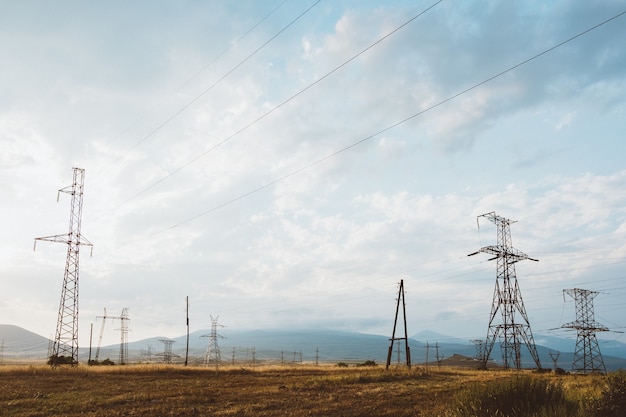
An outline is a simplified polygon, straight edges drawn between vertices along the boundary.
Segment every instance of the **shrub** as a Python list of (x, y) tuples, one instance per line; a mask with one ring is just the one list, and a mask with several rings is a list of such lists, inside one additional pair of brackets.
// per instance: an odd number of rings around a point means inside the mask
[(371, 360), (367, 360), (364, 362), (355, 366), (360, 367), (373, 367), (377, 366), (375, 362), (376, 361)]
[(76, 363), (72, 357), (70, 356), (61, 356), (53, 355), (51, 356), (50, 356), (47, 362), (48, 365), (76, 365)]
[(519, 375), (505, 380), (498, 380), (470, 386), (458, 396), (454, 415), (460, 417), (491, 417), (495, 416), (502, 417), (565, 417), (575, 415), (577, 407), (566, 399), (561, 385), (550, 383), (547, 379), (525, 375)]
[(612, 374), (607, 377), (607, 388), (596, 402), (594, 407), (595, 417), (601, 417), (626, 416), (626, 371), (621, 370)]
[(343, 368), (348, 367), (348, 364), (344, 362), (340, 362), (335, 365), (338, 367)]

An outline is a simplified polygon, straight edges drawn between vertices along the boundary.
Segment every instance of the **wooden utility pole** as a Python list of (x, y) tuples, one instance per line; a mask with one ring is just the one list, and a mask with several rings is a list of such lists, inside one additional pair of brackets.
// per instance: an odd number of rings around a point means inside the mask
[[(392, 335), (390, 339), (390, 346), (389, 346), (386, 364), (386, 369), (388, 369), (390, 365), (393, 352), (393, 347), (394, 341), (399, 340), (405, 340), (405, 348), (406, 364), (409, 369), (411, 368), (410, 349), (408, 343), (407, 325), (406, 318), (406, 310), (403, 279), (400, 283), (398, 296), (397, 301), (396, 311)], [(396, 338), (395, 335), (397, 324), (400, 305), (400, 300), (402, 300), (403, 317), (404, 329), (404, 337), (400, 337)]]

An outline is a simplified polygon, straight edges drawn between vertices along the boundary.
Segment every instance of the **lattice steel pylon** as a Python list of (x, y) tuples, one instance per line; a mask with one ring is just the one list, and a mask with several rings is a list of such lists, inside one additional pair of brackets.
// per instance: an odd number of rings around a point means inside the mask
[(563, 290), (563, 295), (567, 294), (575, 300), (576, 320), (562, 325), (561, 328), (569, 328), (577, 330), (577, 337), (572, 367), (572, 372), (580, 372), (585, 374), (593, 372), (606, 373), (606, 370), (595, 333), (600, 332), (609, 331), (608, 327), (602, 325), (595, 321), (594, 314), (593, 300), (598, 294), (598, 292), (584, 289), (575, 288)]
[[(537, 351), (515, 272), (515, 263), (526, 259), (536, 261), (524, 253), (512, 247), (511, 239), (510, 226), (514, 221), (498, 216), (494, 211), (477, 217), (477, 222), (480, 217), (486, 218), (497, 226), (497, 244), (483, 247), (478, 251), (467, 255), (471, 256), (482, 252), (493, 255), (489, 260), (497, 260), (497, 274), (487, 335), (482, 365), (486, 368), (488, 360), (497, 338), (501, 339), (501, 347), (504, 369), (512, 368), (521, 369), (521, 341), (525, 344), (537, 368), (541, 368), (539, 356)], [(517, 312), (521, 318), (521, 322), (516, 321)], [(499, 312), (502, 321), (496, 320)]]
[(69, 232), (65, 234), (35, 238), (35, 246), (37, 241), (47, 241), (65, 243), (68, 247), (63, 284), (55, 336), (49, 362), (54, 367), (61, 365), (69, 365), (76, 366), (78, 362), (78, 310), (79, 280), (79, 251), (81, 246), (94, 246), (88, 240), (81, 235), (82, 212), (85, 170), (81, 168), (73, 168), (73, 184), (58, 191), (57, 202), (61, 192), (72, 195), (70, 213)]
[(121, 315), (119, 318), (121, 323), (120, 329), (121, 335), (120, 341), (119, 364), (123, 365), (128, 363), (128, 333), (129, 331), (128, 324), (130, 320), (128, 312), (128, 308), (123, 308)]
[(210, 315), (212, 324), (211, 329), (211, 333), (208, 335), (203, 335), (200, 337), (209, 337), (209, 341), (206, 352), (204, 364), (207, 366), (209, 365), (212, 359), (216, 368), (217, 369), (221, 360), (221, 354), (218, 342), (218, 338), (224, 338), (217, 333), (217, 326), (226, 327), (218, 324), (219, 315), (214, 318)]

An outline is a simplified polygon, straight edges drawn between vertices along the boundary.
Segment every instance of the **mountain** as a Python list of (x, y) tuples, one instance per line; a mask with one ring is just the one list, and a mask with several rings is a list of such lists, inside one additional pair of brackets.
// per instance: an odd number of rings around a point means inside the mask
[(2, 351), (3, 360), (9, 360), (19, 358), (27, 358), (32, 359), (36, 358), (43, 359), (47, 357), (48, 348), (50, 341), (46, 338), (17, 326), (5, 324), (0, 324), (0, 344)]
[[(222, 362), (254, 363), (331, 362), (361, 363), (370, 359), (382, 365), (386, 362), (390, 341), (388, 336), (329, 330), (262, 330), (240, 331), (222, 328), (217, 338)], [(434, 365), (438, 359), (446, 363), (446, 359), (474, 366), (471, 360), (463, 359), (476, 357), (476, 346), (470, 341), (431, 331), (423, 331), (409, 338), (412, 363), (418, 365)], [(4, 359), (45, 360), (48, 354), (49, 339), (13, 325), (0, 325), (0, 340)], [(186, 351), (186, 334), (175, 338), (155, 337), (128, 343), (129, 362), (162, 362), (166, 352), (164, 340), (170, 340), (172, 362), (183, 362)], [(557, 366), (567, 370), (571, 368), (576, 339), (539, 334), (535, 334), (535, 343), (543, 367), (551, 369), (554, 365), (552, 357), (559, 353)], [(626, 344), (615, 340), (610, 341), (599, 339), (599, 344), (607, 370), (626, 368)], [(203, 364), (210, 340), (210, 330), (204, 329), (192, 332), (189, 337), (189, 364)], [(101, 346), (99, 360), (108, 359), (118, 363), (120, 345)], [(404, 340), (396, 340), (394, 344), (392, 363), (405, 362)], [(521, 347), (522, 366), (532, 368), (534, 364), (527, 348)], [(502, 363), (499, 343), (496, 343), (490, 355), (494, 364)], [(89, 346), (83, 346), (79, 351), (80, 361), (86, 361), (89, 356)], [(91, 351), (94, 359), (96, 350), (95, 345)]]

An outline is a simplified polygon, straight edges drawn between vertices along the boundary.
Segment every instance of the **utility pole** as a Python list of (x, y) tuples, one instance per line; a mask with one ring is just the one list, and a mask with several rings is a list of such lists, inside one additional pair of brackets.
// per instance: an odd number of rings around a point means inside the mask
[(576, 288), (572, 289), (563, 289), (563, 295), (567, 294), (574, 299), (576, 311), (576, 321), (563, 324), (561, 328), (569, 328), (577, 330), (577, 337), (572, 369), (573, 372), (580, 372), (584, 374), (595, 372), (606, 373), (606, 369), (595, 333), (598, 332), (610, 331), (607, 327), (595, 321), (594, 314), (593, 299), (598, 295), (598, 291), (593, 291)]
[(436, 352), (437, 368), (439, 369), (441, 365), (441, 361), (443, 360), (443, 357), (440, 357), (439, 353), (439, 349), (438, 342), (436, 342), (435, 349), (436, 347)]
[(98, 347), (97, 345), (96, 352), (94, 362), (96, 364), (98, 363), (101, 345), (102, 342), (105, 325), (106, 320), (107, 316), (106, 307), (104, 309), (104, 315), (102, 316), (96, 316), (96, 321), (98, 318), (102, 318), (102, 322), (98, 343)]
[(89, 348), (88, 365), (91, 365), (92, 344), (93, 328), (93, 323), (90, 323), (90, 331)]
[(78, 366), (78, 325), (79, 275), (79, 251), (81, 246), (94, 246), (88, 240), (81, 235), (82, 212), (85, 170), (80, 168), (73, 168), (73, 184), (58, 191), (57, 202), (61, 192), (72, 195), (70, 213), (69, 230), (67, 234), (57, 235), (35, 238), (35, 246), (37, 241), (48, 241), (68, 244), (64, 277), (58, 315), (56, 331), (51, 354), (48, 361), (52, 367), (63, 365)]
[(188, 366), (189, 343), (189, 298), (190, 297), (186, 296), (186, 328), (187, 332), (186, 339), (186, 349), (184, 366)]
[[(494, 256), (488, 260), (497, 260), (497, 276), (495, 285), (483, 360), (483, 368), (486, 368), (486, 363), (494, 346), (496, 339), (500, 338), (502, 351), (503, 365), (506, 370), (512, 367), (521, 369), (521, 359), (520, 344), (524, 342), (538, 369), (542, 368), (532, 333), (515, 272), (515, 263), (526, 259), (536, 261), (524, 253), (512, 247), (510, 225), (516, 222), (490, 212), (477, 217), (477, 224), (480, 217), (486, 218), (497, 226), (497, 245), (487, 246), (467, 256), (472, 256), (482, 252)], [(522, 319), (516, 321), (516, 312)], [(501, 320), (496, 320), (499, 312)]]
[[(411, 366), (410, 349), (408, 343), (408, 337), (406, 316), (406, 312), (405, 297), (403, 280), (400, 280), (399, 288), (394, 324), (392, 333), (392, 337), (390, 339), (390, 346), (389, 346), (386, 364), (386, 369), (388, 369), (390, 365), (393, 351), (393, 347), (394, 341), (399, 340), (404, 340), (405, 342), (406, 365), (410, 370)], [(404, 328), (404, 337), (400, 337), (396, 338), (395, 335), (397, 324), (400, 305), (402, 299), (403, 318)]]

